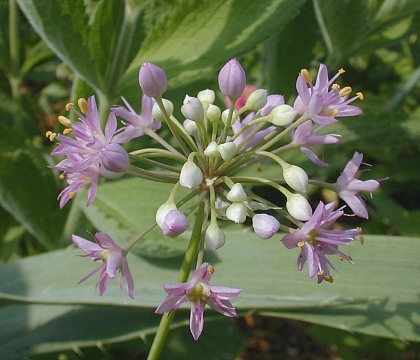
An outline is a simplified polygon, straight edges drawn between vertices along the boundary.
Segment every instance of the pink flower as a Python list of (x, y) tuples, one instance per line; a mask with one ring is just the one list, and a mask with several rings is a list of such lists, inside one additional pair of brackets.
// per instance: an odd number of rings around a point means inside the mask
[(368, 218), (368, 213), (366, 205), (359, 191), (367, 191), (371, 193), (379, 187), (379, 182), (375, 180), (363, 181), (356, 179), (360, 172), (359, 169), (363, 159), (363, 154), (355, 152), (354, 156), (346, 165), (342, 173), (338, 178), (336, 184), (338, 187), (338, 194), (340, 198), (344, 200), (354, 213), (356, 215), (363, 218)]
[(315, 85), (312, 84), (309, 74), (307, 70), (302, 70), (297, 80), (296, 85), (298, 96), (294, 103), (294, 107), (301, 115), (306, 112), (313, 121), (322, 125), (328, 125), (337, 121), (334, 117), (351, 116), (362, 114), (361, 108), (349, 104), (358, 99), (363, 99), (363, 95), (359, 93), (354, 98), (348, 98), (351, 91), (350, 87), (341, 88), (334, 83), (338, 76), (345, 71), (341, 69), (332, 79), (328, 79), (328, 71), (326, 66), (321, 63), (318, 73)]
[(323, 127), (319, 125), (310, 120), (308, 120), (296, 128), (292, 135), (293, 137), (292, 143), (299, 145), (302, 152), (305, 155), (314, 163), (320, 166), (328, 166), (328, 164), (320, 159), (310, 148), (313, 146), (321, 144), (334, 144), (339, 142), (340, 135), (336, 134), (318, 135), (315, 133)]
[(101, 129), (95, 97), (91, 95), (86, 102), (85, 115), (75, 110), (74, 110), (81, 121), (70, 122), (67, 118), (70, 127), (67, 132), (68, 135), (60, 134), (56, 137), (60, 143), (50, 154), (54, 156), (66, 156), (66, 158), (52, 168), (63, 172), (61, 176), (67, 178), (68, 187), (63, 190), (59, 195), (60, 201), (60, 207), (64, 207), (68, 200), (75, 197), (76, 192), (85, 186), (90, 185), (88, 201), (88, 205), (92, 203), (96, 195), (97, 184), (101, 175), (107, 178), (115, 178), (128, 170), (130, 164), (128, 155), (126, 151), (121, 145), (116, 142), (115, 137), (117, 133), (117, 120), (114, 112), (110, 112), (105, 128), (105, 133)]
[(234, 297), (240, 293), (241, 289), (211, 285), (209, 281), (214, 272), (214, 268), (207, 263), (203, 263), (199, 268), (194, 271), (191, 278), (188, 282), (184, 283), (164, 284), (164, 288), (168, 295), (154, 313), (161, 314), (173, 311), (179, 308), (184, 302), (190, 302), (191, 306), (190, 323), (190, 330), (194, 339), (198, 340), (202, 332), (204, 323), (203, 314), (206, 303), (212, 308), (222, 314), (229, 317), (237, 317), (236, 312), (230, 301)]
[(133, 139), (144, 135), (144, 129), (148, 128), (155, 131), (161, 127), (161, 122), (155, 120), (152, 115), (152, 111), (155, 100), (143, 94), (142, 101), (141, 113), (137, 114), (127, 101), (123, 98), (126, 107), (120, 106), (114, 107), (115, 114), (127, 122), (127, 124), (122, 128), (120, 133), (116, 134), (114, 138), (115, 142), (124, 143)]
[(319, 284), (324, 280), (332, 282), (333, 278), (330, 274), (329, 267), (334, 268), (327, 255), (337, 254), (341, 260), (346, 260), (351, 263), (352, 261), (351, 257), (344, 254), (338, 248), (339, 245), (346, 245), (362, 232), (360, 229), (343, 230), (332, 230), (328, 229), (344, 212), (340, 209), (334, 211), (335, 203), (332, 202), (326, 205), (320, 202), (310, 219), (300, 228), (282, 238), (283, 243), (288, 249), (298, 247), (302, 248), (297, 261), (299, 271), (307, 261), (310, 279), (317, 275)]
[[(96, 273), (100, 271), (101, 272), (97, 283), (97, 287), (100, 295), (103, 295), (111, 279), (116, 277), (122, 291), (127, 291), (130, 298), (134, 298), (134, 282), (130, 271), (128, 265), (126, 257), (121, 248), (112, 240), (110, 236), (102, 232), (97, 232), (94, 236), (96, 244), (76, 235), (72, 235), (72, 240), (76, 245), (88, 254), (83, 256), (89, 256), (95, 261), (103, 263), (100, 266), (84, 277), (77, 283), (79, 284), (89, 278)], [(121, 276), (125, 281), (125, 287), (123, 287)]]
[(181, 212), (177, 210), (171, 210), (166, 215), (162, 225), (163, 234), (166, 236), (175, 237), (181, 234), (187, 230), (190, 224), (186, 216)]
[(268, 239), (272, 237), (272, 236), (276, 234), (280, 227), (280, 223), (277, 219), (270, 215), (264, 214), (255, 214), (252, 219), (253, 228), (256, 235), (263, 239)]

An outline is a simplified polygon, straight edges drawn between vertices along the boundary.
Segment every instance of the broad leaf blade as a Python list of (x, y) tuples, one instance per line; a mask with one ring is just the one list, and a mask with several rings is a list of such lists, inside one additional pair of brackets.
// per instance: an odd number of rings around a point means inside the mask
[[(228, 232), (226, 245), (215, 254), (208, 254), (206, 260), (215, 266), (216, 271), (212, 280), (215, 284), (242, 288), (242, 294), (233, 302), (239, 312), (256, 311), (321, 323), (329, 326), (381, 336), (416, 341), (420, 340), (416, 329), (420, 324), (418, 290), (420, 286), (420, 270), (418, 266), (419, 250), (417, 238), (377, 236), (367, 236), (365, 245), (351, 244), (345, 252), (351, 254), (356, 264), (336, 263), (340, 273), (336, 275), (334, 284), (325, 283), (318, 285), (315, 279), (309, 280), (306, 270), (299, 273), (296, 269), (296, 260), (299, 250), (287, 251), (278, 240), (261, 241), (252, 234), (245, 232)], [(137, 287), (136, 299), (132, 301), (122, 294), (116, 282), (112, 283), (104, 296), (95, 295), (93, 278), (78, 286), (73, 285), (97, 265), (87, 259), (71, 256), (81, 251), (62, 250), (30, 258), (0, 267), (0, 277), (11, 280), (0, 283), (0, 297), (7, 301), (37, 302), (59, 304), (69, 303), (126, 305), (155, 308), (165, 296), (160, 284), (176, 280), (179, 264), (179, 260), (150, 261), (131, 255), (128, 259)]]

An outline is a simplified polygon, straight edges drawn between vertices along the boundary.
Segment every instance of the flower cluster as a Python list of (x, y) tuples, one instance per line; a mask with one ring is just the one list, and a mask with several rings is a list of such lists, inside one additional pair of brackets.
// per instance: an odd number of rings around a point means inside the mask
[[(237, 316), (230, 300), (239, 294), (240, 289), (211, 285), (210, 280), (214, 270), (210, 264), (203, 262), (204, 250), (216, 251), (228, 241), (220, 225), (221, 220), (243, 225), (248, 220), (257, 236), (263, 239), (274, 238), (280, 230), (284, 234), (279, 238), (287, 249), (299, 247), (298, 270), (307, 265), (310, 278), (317, 276), (318, 282), (333, 280), (330, 270), (333, 266), (330, 255), (352, 263), (352, 258), (338, 249), (359, 237), (361, 228), (344, 230), (334, 224), (345, 214), (367, 219), (369, 215), (363, 193), (371, 193), (379, 187), (377, 180), (358, 180), (364, 155), (356, 152), (333, 184), (310, 178), (302, 167), (288, 162), (284, 154), (291, 149), (298, 149), (319, 167), (329, 165), (316, 154), (316, 146), (340, 143), (340, 134), (328, 133), (328, 127), (343, 117), (359, 115), (363, 111), (352, 103), (364, 97), (360, 92), (351, 97), (352, 89), (348, 86), (341, 87), (335, 81), (345, 70), (341, 70), (330, 79), (325, 65), (320, 65), (314, 84), (308, 70), (302, 69), (296, 81), (297, 97), (293, 106), (286, 104), (284, 97), (247, 84), (245, 71), (236, 59), (232, 59), (223, 66), (218, 75), (218, 86), (226, 102), (219, 104), (214, 90), (204, 89), (194, 96), (186, 95), (180, 109), (183, 117), (180, 121), (174, 115), (174, 103), (162, 97), (169, 84), (165, 72), (154, 64), (145, 62), (140, 68), (139, 83), (143, 93), (141, 111), (138, 115), (124, 98), (125, 105), (111, 108), (103, 133), (94, 97), (79, 101), (80, 112), (76, 111), (79, 120), (73, 122), (61, 116), (59, 121), (68, 128), (61, 134), (48, 133), (52, 140), (57, 138), (59, 144), (51, 154), (66, 157), (53, 168), (60, 171), (69, 184), (60, 195), (60, 207), (64, 206), (83, 187), (89, 184), (88, 205), (94, 200), (99, 177), (112, 178), (127, 173), (150, 180), (174, 183), (173, 188), (164, 204), (157, 204), (155, 223), (162, 231), (162, 235), (172, 237), (180, 235), (188, 229), (192, 220), (195, 224), (184, 268), (191, 269), (193, 262), (198, 264), (190, 279), (184, 272), (181, 283), (163, 285), (168, 295), (155, 313), (172, 312), (186, 302), (191, 304), (190, 330), (196, 341), (203, 331), (203, 312), (206, 304), (226, 316)], [(101, 270), (98, 283), (99, 293), (103, 294), (110, 280), (119, 272), (126, 281), (129, 296), (133, 297), (134, 287), (125, 255), (142, 236), (137, 237), (121, 248), (105, 233), (96, 233), (97, 245), (74, 235), (73, 242), (96, 261), (102, 261), (102, 265), (80, 281)], [(308, 185), (330, 189), (347, 204), (337, 209), (337, 203), (321, 203), (313, 210), (307, 198)], [(135, 150), (128, 155), (121, 144), (141, 136), (148, 136), (158, 143), (158, 147)], [(257, 162), (271, 162), (277, 169), (279, 176), (275, 178), (260, 177), (247, 170)], [(275, 189), (277, 199), (270, 201), (254, 194), (251, 188), (257, 184)], [(171, 132), (171, 139), (161, 137), (158, 132), (163, 125)], [(187, 189), (187, 195), (181, 197), (179, 188)], [(117, 117), (122, 125), (117, 130)]]

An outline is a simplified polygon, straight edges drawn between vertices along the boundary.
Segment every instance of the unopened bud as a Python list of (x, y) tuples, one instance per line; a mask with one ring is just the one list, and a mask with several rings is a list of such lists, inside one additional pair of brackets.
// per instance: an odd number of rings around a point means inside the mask
[(247, 210), (245, 205), (241, 202), (234, 202), (227, 208), (226, 213), (226, 217), (230, 220), (236, 223), (241, 223), (245, 222)]
[(211, 142), (204, 151), (204, 155), (210, 157), (216, 157), (220, 155), (219, 151), (217, 149), (217, 143), (215, 142)]
[(166, 216), (170, 211), (177, 210), (177, 208), (175, 204), (173, 203), (163, 203), (158, 209), (155, 217), (157, 225), (161, 228), (162, 228)]
[(187, 119), (183, 122), (183, 126), (189, 135), (195, 135), (197, 132), (197, 124), (193, 121), (189, 119)]
[(140, 68), (139, 77), (139, 83), (142, 90), (144, 94), (150, 97), (157, 97), (161, 95), (166, 91), (167, 87), (167, 77), (164, 71), (159, 67), (154, 64), (148, 62), (144, 62)]
[(204, 103), (213, 104), (215, 100), (215, 93), (213, 90), (207, 89), (199, 92), (198, 91), (197, 98), (201, 101), (204, 105)]
[(181, 186), (191, 189), (199, 185), (200, 185), (203, 180), (203, 175), (201, 169), (192, 161), (187, 161), (183, 166), (181, 170), (179, 181), (180, 181)]
[(267, 103), (267, 90), (263, 89), (258, 89), (253, 92), (250, 95), (247, 100), (245, 105), (246, 105), (248, 109), (252, 111), (256, 111), (264, 107)]
[(130, 164), (129, 157), (127, 151), (120, 145), (116, 143), (109, 143), (100, 153), (100, 159), (104, 168), (109, 171), (113, 172), (120, 173), (126, 172), (129, 168)]
[(233, 158), (236, 154), (237, 149), (235, 143), (231, 142), (226, 142), (228, 143), (221, 144), (217, 146), (217, 150), (218, 150), (221, 156), (224, 161), (227, 161)]
[(306, 192), (308, 184), (308, 176), (306, 172), (301, 168), (295, 165), (287, 164), (283, 166), (283, 175), (284, 179), (289, 186), (294, 190), (301, 192)]
[(224, 232), (220, 229), (217, 223), (211, 223), (208, 227), (205, 234), (205, 244), (208, 249), (212, 251), (215, 251), (224, 245), (226, 240)]
[(162, 231), (165, 236), (175, 237), (181, 234), (187, 230), (190, 224), (186, 216), (181, 212), (177, 210), (172, 210), (167, 213), (164, 219), (162, 226)]
[(203, 106), (200, 100), (196, 98), (190, 97), (184, 104), (181, 108), (181, 111), (185, 118), (190, 119), (196, 122), (202, 122), (204, 118), (204, 111)]
[(284, 104), (276, 107), (271, 111), (272, 119), (271, 121), (274, 125), (279, 126), (285, 126), (291, 123), (295, 118), (298, 113), (294, 108), (288, 105)]
[(268, 239), (278, 232), (280, 225), (279, 221), (274, 217), (270, 215), (264, 214), (257, 214), (252, 217), (253, 228), (256, 235), (263, 239)]
[[(152, 115), (154, 119), (158, 121), (165, 122), (166, 118), (164, 114), (160, 108), (157, 102), (155, 102), (152, 109)], [(174, 107), (172, 102), (166, 99), (162, 99), (164, 107), (168, 116), (170, 117), (173, 113)]]
[(287, 198), (286, 207), (291, 216), (298, 220), (305, 221), (309, 220), (312, 215), (312, 211), (311, 207), (309, 203), (303, 195), (297, 194), (293, 194)]
[(241, 65), (236, 59), (232, 59), (226, 63), (219, 73), (218, 78), (219, 87), (223, 95), (236, 99), (240, 97), (245, 89), (246, 81), (246, 77), (245, 72)]
[(226, 196), (229, 201), (234, 202), (243, 202), (247, 200), (247, 196), (244, 190), (242, 185), (239, 183), (237, 183), (233, 185), (231, 189)]
[(221, 111), (219, 107), (215, 105), (211, 104), (209, 104), (207, 111), (207, 117), (211, 122), (215, 122), (219, 120), (221, 116)]

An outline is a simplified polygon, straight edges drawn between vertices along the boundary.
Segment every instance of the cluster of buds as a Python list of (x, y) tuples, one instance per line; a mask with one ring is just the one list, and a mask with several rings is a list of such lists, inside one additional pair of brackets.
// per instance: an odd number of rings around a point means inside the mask
[[(140, 68), (139, 83), (143, 93), (141, 113), (137, 114), (124, 99), (125, 106), (112, 107), (104, 133), (101, 129), (94, 97), (78, 101), (82, 111), (77, 113), (80, 121), (64, 123), (71, 130), (57, 136), (50, 133), (49, 138), (57, 138), (60, 144), (51, 154), (67, 156), (54, 168), (63, 172), (68, 184), (59, 197), (61, 207), (84, 186), (89, 186), (88, 205), (94, 200), (99, 176), (110, 178), (126, 173), (154, 181), (173, 183), (174, 187), (164, 204), (157, 204), (156, 225), (161, 228), (164, 236), (175, 237), (187, 230), (197, 209), (203, 209), (200, 236), (195, 259), (200, 259), (189, 283), (164, 285), (168, 296), (156, 312), (161, 313), (174, 310), (182, 303), (189, 301), (191, 305), (191, 329), (194, 339), (199, 339), (203, 326), (203, 311), (206, 303), (226, 316), (237, 316), (229, 300), (239, 294), (239, 289), (211, 285), (209, 281), (214, 269), (211, 265), (203, 262), (203, 248), (215, 252), (229, 240), (220, 226), (221, 220), (243, 225), (248, 219), (256, 235), (262, 239), (274, 238), (280, 230), (284, 233), (280, 239), (287, 248), (300, 248), (297, 265), (300, 271), (306, 263), (310, 278), (316, 277), (319, 283), (325, 281), (332, 282), (330, 255), (336, 255), (342, 260), (352, 261), (351, 257), (341, 252), (339, 246), (346, 245), (360, 235), (360, 228), (345, 230), (335, 228), (334, 223), (345, 213), (367, 219), (368, 213), (362, 192), (371, 193), (379, 187), (377, 180), (358, 180), (363, 155), (356, 152), (333, 184), (310, 178), (302, 167), (287, 162), (283, 154), (291, 149), (298, 149), (316, 165), (329, 166), (315, 152), (316, 146), (339, 143), (339, 134), (326, 134), (326, 129), (340, 117), (360, 115), (362, 110), (351, 103), (364, 97), (360, 92), (351, 98), (351, 87), (341, 87), (334, 82), (344, 69), (330, 79), (325, 65), (320, 65), (315, 84), (306, 68), (299, 73), (296, 84), (298, 95), (293, 105), (286, 105), (282, 95), (268, 95), (267, 91), (247, 84), (245, 71), (236, 59), (231, 59), (219, 72), (218, 85), (225, 102), (217, 103), (215, 91), (206, 89), (193, 96), (186, 96), (181, 107), (183, 119), (179, 120), (173, 115), (174, 105), (162, 97), (168, 86), (166, 73), (153, 63), (144, 63)], [(104, 292), (108, 281), (114, 277), (118, 268), (127, 281), (129, 295), (134, 296), (133, 284), (125, 258), (133, 242), (121, 248), (111, 240), (105, 257), (99, 250), (102, 244), (91, 246), (75, 235), (72, 240), (95, 260), (104, 262), (99, 283), (100, 295)], [(347, 204), (337, 209), (337, 204), (320, 202), (314, 211), (307, 199), (308, 184), (334, 191)], [(160, 144), (157, 148), (140, 149), (127, 154), (121, 144), (140, 136), (149, 136)], [(278, 167), (278, 178), (259, 177), (247, 170), (260, 161), (271, 162)], [(256, 185), (268, 186), (274, 189), (278, 197), (274, 203), (255, 194), (250, 189)], [(172, 139), (164, 139), (157, 133), (161, 126), (168, 126)], [(179, 195), (181, 186), (189, 191), (185, 197)], [(154, 169), (141, 167), (145, 164), (153, 164)], [(117, 117), (123, 125), (117, 129)], [(104, 239), (105, 235), (96, 235), (97, 240)], [(114, 258), (112, 265), (105, 264)]]

